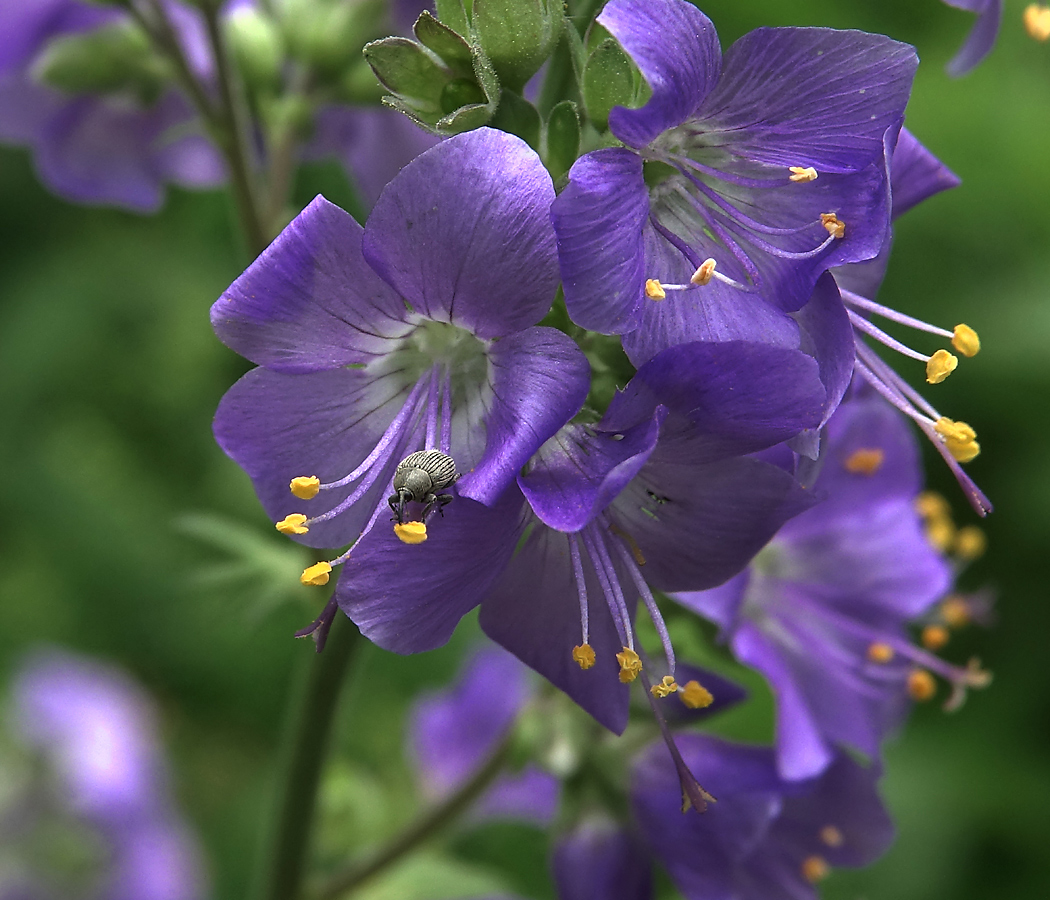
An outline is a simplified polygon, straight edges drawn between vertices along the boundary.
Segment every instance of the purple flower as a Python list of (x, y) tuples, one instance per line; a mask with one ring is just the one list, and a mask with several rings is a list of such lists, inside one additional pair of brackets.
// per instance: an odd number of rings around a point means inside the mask
[[(206, 139), (187, 100), (174, 89), (165, 90), (155, 102), (144, 102), (129, 90), (104, 94), (68, 94), (38, 82), (33, 71), (51, 41), (128, 22), (123, 12), (73, 0), (27, 0), (23, 3), (4, 3), (0, 15), (0, 141), (29, 145), (42, 181), (57, 194), (75, 202), (118, 206), (141, 212), (155, 211), (163, 202), (164, 184), (172, 183), (187, 187), (213, 187), (225, 179), (224, 169), (217, 151)], [(172, 2), (167, 7), (188, 56), (200, 76), (207, 77), (211, 67), (199, 14)]]
[[(375, 538), (375, 552), (351, 564), (336, 599), (374, 641), (399, 652), (414, 652), (443, 644), (461, 616), (478, 602), (471, 588), (489, 577), (479, 558), (498, 570), (500, 554), (509, 555), (505, 525), (490, 526), (490, 510), (538, 447), (580, 409), (588, 388), (588, 364), (574, 342), (560, 331), (534, 325), (550, 308), (557, 282), (554, 242), (548, 212), (554, 186), (536, 154), (517, 137), (482, 128), (439, 144), (408, 165), (385, 189), (364, 228), (321, 197), (315, 200), (219, 299), (211, 311), (214, 329), (226, 344), (260, 365), (230, 389), (217, 411), (214, 430), (220, 444), (250, 475), (262, 502), (281, 530), (319, 548), (360, 541), (390, 509), (387, 502), (396, 468), (411, 452), (427, 450), (453, 467), (440, 488), (459, 496), (443, 510), (428, 541), (425, 522), (410, 522)], [(357, 616), (357, 598), (366, 583), (373, 600), (391, 604), (408, 617), (389, 633)], [(304, 582), (325, 583), (331, 568), (358, 556), (349, 552), (304, 572)], [(424, 606), (410, 583), (417, 574), (447, 602)], [(410, 504), (395, 517), (426, 518), (419, 504)]]
[[(431, 800), (440, 800), (455, 790), (484, 764), (507, 734), (532, 694), (527, 669), (511, 655), (496, 647), (488, 647), (477, 652), (465, 666), (455, 684), (443, 691), (424, 695), (417, 701), (411, 714), (410, 746), (423, 791)], [(519, 773), (501, 776), (479, 801), (474, 813), (483, 817), (507, 817), (526, 820), (544, 826), (553, 820), (559, 802), (560, 784), (555, 778), (530, 764)]]
[(948, 74), (956, 77), (966, 74), (980, 63), (992, 49), (998, 36), (1004, 8), (1003, 0), (943, 0), (947, 5), (972, 12), (977, 14), (977, 20), (963, 45), (947, 67)]
[(587, 820), (556, 840), (552, 857), (551, 866), (559, 900), (650, 900), (653, 894), (650, 856), (634, 833), (606, 819), (595, 818)]
[(552, 207), (567, 306), (574, 322), (596, 331), (622, 334), (627, 353), (637, 366), (665, 347), (692, 340), (763, 339), (782, 346), (798, 338), (796, 325), (784, 315), (806, 305), (821, 274), (831, 266), (874, 257), (882, 248), (889, 226), (886, 157), (900, 127), (916, 63), (913, 49), (880, 36), (824, 29), (769, 28), (756, 30), (736, 42), (723, 57), (711, 22), (685, 0), (612, 0), (598, 18), (637, 64), (653, 93), (642, 109), (615, 108), (610, 116), (611, 132), (627, 146), (587, 154), (572, 167), (569, 185)]
[(636, 761), (633, 771), (632, 802), (637, 824), (651, 853), (665, 866), (676, 886), (688, 900), (816, 900), (815, 884), (834, 867), (860, 867), (870, 864), (887, 850), (893, 839), (894, 828), (877, 793), (878, 767), (865, 769), (843, 754), (837, 755), (820, 777), (802, 782), (785, 782), (779, 778), (771, 748), (736, 745), (700, 735), (683, 735), (678, 740), (689, 767), (701, 772), (719, 798), (704, 815), (683, 815), (676, 773), (663, 747), (655, 743)]
[[(99, 896), (120, 900), (194, 900), (206, 894), (198, 846), (171, 803), (151, 702), (124, 675), (91, 661), (56, 650), (46, 650), (29, 657), (15, 681), (15, 730), (25, 745), (39, 753), (53, 777), (29, 792), (23, 802), (22, 829), (4, 837), (16, 848), (22, 839), (32, 845), (34, 828), (73, 827), (73, 835), (88, 830), (88, 848), (103, 849), (91, 872), (79, 872), (76, 878), (88, 877)], [(59, 871), (27, 871), (25, 886), (29, 896), (51, 897), (57, 888), (63, 897), (70, 887), (69, 874)]]
[(777, 697), (777, 765), (781, 777), (791, 780), (813, 777), (832, 763), (836, 745), (848, 745), (876, 758), (884, 736), (903, 720), (915, 670), (933, 670), (960, 687), (982, 683), (984, 674), (952, 667), (909, 642), (907, 623), (927, 613), (952, 584), (950, 567), (928, 542), (914, 504), (921, 485), (917, 446), (901, 418), (877, 397), (868, 396), (843, 404), (828, 425), (828, 440), (814, 489), (827, 499), (786, 524), (744, 573), (716, 590), (675, 594), (680, 603), (717, 623), (737, 658), (763, 672)]

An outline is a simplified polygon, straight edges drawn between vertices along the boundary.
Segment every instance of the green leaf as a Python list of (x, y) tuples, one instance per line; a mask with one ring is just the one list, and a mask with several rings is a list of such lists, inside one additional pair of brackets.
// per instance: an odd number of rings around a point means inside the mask
[(552, 176), (556, 180), (562, 177), (569, 169), (578, 156), (580, 145), (580, 123), (576, 103), (566, 100), (557, 104), (552, 110), (548, 119), (546, 137), (546, 165)]
[(583, 94), (589, 120), (600, 130), (605, 130), (608, 126), (609, 111), (616, 105), (630, 105), (635, 98), (635, 79), (633, 65), (616, 41), (610, 38), (602, 42), (588, 57), (584, 71), (583, 84)]

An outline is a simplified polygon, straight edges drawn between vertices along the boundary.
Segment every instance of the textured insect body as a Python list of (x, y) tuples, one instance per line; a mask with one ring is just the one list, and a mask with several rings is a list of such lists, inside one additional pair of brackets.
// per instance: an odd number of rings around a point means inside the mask
[(453, 458), (437, 450), (425, 450), (412, 453), (398, 465), (393, 478), (393, 494), (387, 499), (398, 525), (404, 523), (405, 505), (411, 501), (425, 504), (421, 519), (423, 523), (435, 509), (440, 512), (442, 507), (452, 501), (454, 495), (440, 492), (452, 486), (460, 476)]

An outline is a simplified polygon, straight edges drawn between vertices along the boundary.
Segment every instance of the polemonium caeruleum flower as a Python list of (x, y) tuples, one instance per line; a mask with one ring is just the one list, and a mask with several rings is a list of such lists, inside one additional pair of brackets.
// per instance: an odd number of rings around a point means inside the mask
[(559, 900), (650, 900), (653, 895), (651, 857), (637, 834), (605, 818), (592, 818), (584, 821), (569, 832), (556, 838), (550, 864)]
[[(0, 141), (30, 146), (42, 182), (57, 194), (74, 202), (120, 206), (141, 212), (153, 212), (163, 203), (164, 185), (170, 183), (188, 187), (210, 187), (221, 183), (225, 176), (220, 156), (205, 136), (186, 97), (172, 87), (159, 87), (157, 97), (142, 97), (129, 87), (105, 93), (68, 93), (41, 82), (36, 71), (55, 42), (109, 28), (135, 30), (126, 12), (76, 0), (4, 0), (0, 5)], [(199, 79), (211, 79), (213, 65), (198, 12), (173, 2), (165, 4), (187, 58)]]
[(784, 315), (805, 306), (821, 273), (832, 266), (877, 256), (890, 225), (886, 154), (897, 138), (917, 61), (913, 49), (884, 37), (849, 31), (801, 28), (760, 28), (737, 41), (723, 57), (712, 23), (685, 0), (612, 0), (598, 17), (638, 66), (653, 92), (642, 109), (615, 108), (610, 115), (610, 130), (626, 147), (595, 151), (575, 162), (569, 184), (552, 207), (567, 306), (574, 322), (596, 331), (623, 334), (624, 348), (637, 366), (665, 347), (691, 340), (753, 339), (785, 344), (794, 325)]
[(815, 488), (826, 500), (786, 524), (743, 574), (713, 591), (675, 594), (680, 603), (717, 623), (737, 658), (765, 674), (777, 698), (777, 765), (782, 778), (801, 779), (815, 776), (834, 761), (837, 745), (846, 745), (877, 758), (883, 738), (903, 720), (911, 695), (924, 699), (933, 683), (929, 670), (945, 676), (957, 689), (984, 684), (988, 676), (974, 670), (954, 667), (910, 643), (908, 624), (928, 613), (951, 586), (952, 572), (946, 560), (930, 545), (915, 505), (922, 481), (917, 447), (903, 419), (879, 398), (870, 394), (843, 404), (828, 425), (828, 438)]
[[(445, 798), (478, 771), (506, 737), (534, 692), (529, 671), (514, 657), (498, 647), (489, 646), (476, 652), (463, 668), (455, 683), (446, 690), (422, 695), (416, 702), (410, 717), (409, 744), (424, 796), (435, 801)], [(520, 819), (544, 826), (549, 824), (557, 813), (561, 784), (554, 776), (531, 764), (518, 773), (502, 775), (475, 804), (474, 816)]]
[[(375, 642), (405, 653), (443, 644), (463, 614), (477, 604), (476, 587), (513, 552), (513, 521), (492, 528), (486, 504), (495, 504), (535, 450), (581, 408), (589, 383), (587, 359), (568, 336), (535, 324), (550, 308), (557, 282), (554, 240), (548, 214), (554, 186), (538, 157), (520, 138), (481, 128), (443, 142), (417, 158), (387, 186), (363, 229), (347, 214), (321, 198), (314, 201), (237, 280), (212, 308), (214, 330), (227, 345), (260, 365), (229, 390), (216, 413), (215, 432), (221, 447), (249, 473), (263, 504), (280, 529), (315, 547), (354, 543), (391, 515), (387, 500), (397, 465), (414, 451), (433, 450), (451, 458), (462, 477), (442, 485), (459, 496), (443, 510), (428, 541), (421, 509), (408, 510), (410, 524), (398, 523), (399, 541), (387, 526), (380, 529), (379, 556), (353, 566), (351, 585), (372, 574), (408, 620), (389, 633), (361, 618), (351, 588), (341, 586), (335, 598)], [(303, 583), (325, 584), (331, 568), (354, 558), (353, 550), (306, 570)], [(448, 602), (426, 604), (412, 591), (415, 574)]]
[(816, 900), (815, 884), (836, 867), (860, 867), (870, 864), (887, 850), (894, 837), (893, 825), (877, 793), (879, 767), (863, 768), (845, 754), (838, 754), (818, 778), (800, 782), (785, 782), (778, 776), (772, 748), (737, 745), (701, 735), (683, 735), (678, 738), (684, 758), (691, 767), (703, 772), (719, 799), (703, 816), (683, 816), (676, 773), (663, 747), (655, 743), (634, 763), (631, 800), (637, 825), (651, 853), (661, 862), (686, 900)]
[(1001, 24), (1004, 6), (1002, 0), (943, 0), (947, 5), (978, 14), (977, 18), (965, 42), (956, 55), (948, 64), (947, 70), (950, 75), (958, 77), (967, 73), (980, 63), (994, 47)]
[[(141, 691), (124, 676), (100, 664), (50, 649), (30, 657), (17, 676), (14, 688), (14, 727), (17, 737), (44, 762), (43, 778), (23, 786), (14, 809), (4, 810), (5, 866), (0, 876), (0, 897), (83, 898), (103, 896), (111, 900), (195, 900), (206, 894), (198, 847), (171, 802), (151, 705)], [(54, 840), (57, 834), (68, 834), (65, 856), (56, 851), (42, 867), (20, 857), (19, 848), (40, 841)], [(64, 865), (72, 860), (80, 860), (72, 869)]]

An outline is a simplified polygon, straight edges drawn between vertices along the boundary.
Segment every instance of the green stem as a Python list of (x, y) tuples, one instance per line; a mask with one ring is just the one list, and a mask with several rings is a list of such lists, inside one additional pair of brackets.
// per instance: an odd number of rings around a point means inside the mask
[(287, 735), (275, 826), (269, 838), (262, 864), (263, 877), (254, 895), (260, 900), (296, 900), (301, 891), (305, 859), (308, 849), (317, 792), (340, 690), (346, 672), (362, 641), (356, 626), (344, 615), (337, 613), (330, 629), (324, 652), (315, 655), (301, 685)]
[(450, 796), (422, 814), (416, 821), (389, 842), (364, 859), (352, 863), (323, 880), (310, 892), (311, 900), (332, 900), (357, 888), (380, 873), (438, 833), (465, 811), (483, 794), (502, 771), (511, 753), (515, 730), (512, 726), (503, 740), (479, 769)]

